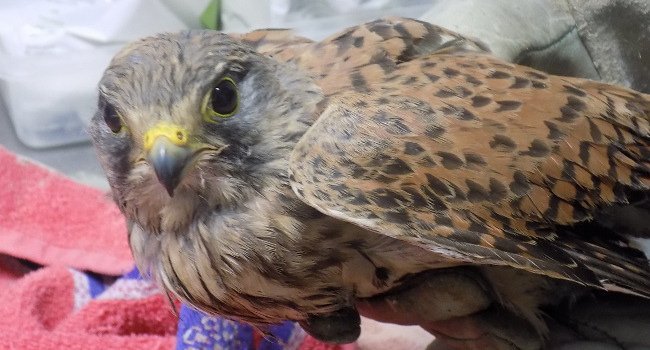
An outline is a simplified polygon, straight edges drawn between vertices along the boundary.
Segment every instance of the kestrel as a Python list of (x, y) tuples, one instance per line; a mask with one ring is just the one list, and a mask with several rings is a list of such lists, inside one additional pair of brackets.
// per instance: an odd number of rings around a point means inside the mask
[(555, 76), (494, 58), (482, 44), (427, 23), (403, 18), (388, 18), (353, 27), (316, 43), (282, 30), (264, 30), (236, 36), (205, 30), (162, 34), (129, 44), (114, 57), (99, 83), (99, 108), (92, 121), (91, 134), (115, 200), (128, 220), (130, 245), (137, 262), (175, 296), (201, 310), (262, 326), (289, 319), (300, 322), (308, 332), (325, 341), (350, 342), (360, 334), (356, 300), (384, 295), (416, 285), (428, 275), (435, 283), (426, 284), (439, 303), (420, 306), (438, 320), (494, 310), (509, 320), (505, 344), (520, 349), (540, 349), (546, 332), (544, 308), (596, 290), (650, 297), (650, 270), (646, 256), (632, 247), (630, 237), (649, 237), (650, 191), (650, 96), (629, 89), (581, 79)]

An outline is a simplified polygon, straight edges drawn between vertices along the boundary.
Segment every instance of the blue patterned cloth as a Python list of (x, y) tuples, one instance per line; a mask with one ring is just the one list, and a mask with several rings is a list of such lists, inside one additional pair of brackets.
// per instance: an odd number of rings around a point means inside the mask
[[(266, 338), (254, 337), (255, 330), (249, 325), (217, 317), (209, 316), (182, 304), (179, 316), (176, 346), (176, 350), (297, 350), (305, 338), (306, 334), (296, 323), (288, 322), (269, 328), (270, 336)], [(116, 279), (90, 273), (70, 270), (75, 281), (75, 305), (78, 310), (93, 299), (133, 299), (145, 297), (160, 293), (158, 287), (148, 279), (142, 277), (136, 268), (130, 272)]]
[(251, 326), (219, 317), (213, 317), (191, 308), (183, 305), (179, 316), (176, 349), (181, 350), (213, 349), (244, 350), (278, 350), (297, 349), (304, 336), (304, 332), (299, 326), (292, 322), (286, 322), (270, 328), (271, 337), (263, 338), (256, 347), (253, 335), (254, 330)]
[(218, 349), (231, 350), (292, 350), (297, 349), (304, 338), (304, 331), (295, 323), (287, 322), (270, 328), (271, 337), (261, 339), (255, 347), (254, 330), (251, 326), (218, 317), (212, 317), (184, 305), (180, 309), (176, 350)]

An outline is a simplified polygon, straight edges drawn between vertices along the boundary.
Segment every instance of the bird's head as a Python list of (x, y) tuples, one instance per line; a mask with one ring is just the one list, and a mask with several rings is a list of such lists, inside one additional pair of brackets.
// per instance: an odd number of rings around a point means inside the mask
[(321, 99), (321, 92), (308, 77), (289, 64), (277, 62), (271, 58), (257, 53), (249, 46), (221, 33), (210, 31), (187, 31), (173, 34), (163, 34), (138, 41), (125, 47), (114, 57), (99, 83), (98, 109), (92, 120), (90, 132), (101, 163), (107, 175), (115, 199), (127, 218), (153, 230), (173, 229), (185, 225), (200, 212), (237, 205), (247, 196), (275, 183), (285, 181), (288, 156), (295, 143), (313, 121), (317, 102)]

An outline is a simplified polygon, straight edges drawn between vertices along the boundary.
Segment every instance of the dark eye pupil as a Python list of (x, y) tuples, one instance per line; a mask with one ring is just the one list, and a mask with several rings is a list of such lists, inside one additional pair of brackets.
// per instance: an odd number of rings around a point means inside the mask
[(228, 80), (222, 80), (218, 85), (214, 87), (211, 97), (210, 105), (213, 111), (219, 114), (226, 115), (231, 114), (236, 109), (237, 105), (237, 91), (232, 81)]
[(103, 112), (104, 119), (106, 124), (112, 132), (116, 133), (120, 131), (122, 127), (122, 122), (116, 110), (112, 105), (108, 103), (104, 105)]

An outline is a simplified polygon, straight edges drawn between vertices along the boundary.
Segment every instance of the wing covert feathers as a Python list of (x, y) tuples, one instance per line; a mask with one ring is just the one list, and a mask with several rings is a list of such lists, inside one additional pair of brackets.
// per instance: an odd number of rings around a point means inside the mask
[[(646, 257), (633, 258), (624, 236), (592, 224), (604, 207), (633, 205), (650, 192), (650, 97), (630, 90), (587, 80), (552, 76), (527, 67), (506, 63), (486, 54), (480, 45), (434, 26), (417, 21), (391, 19), (358, 26), (321, 42), (302, 46), (301, 53), (287, 59), (312, 74), (327, 96), (323, 114), (296, 146), (290, 162), (294, 189), (302, 199), (325, 213), (457, 259), (473, 263), (505, 265), (594, 286), (616, 285), (632, 293), (650, 295), (650, 274)], [(587, 232), (580, 233), (572, 228), (582, 224)]]

